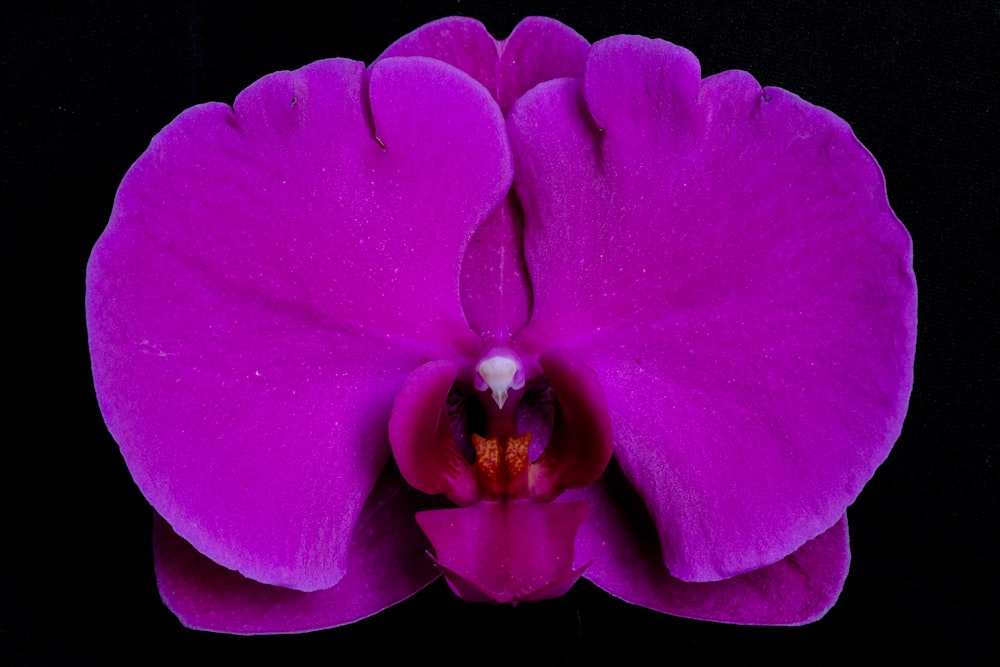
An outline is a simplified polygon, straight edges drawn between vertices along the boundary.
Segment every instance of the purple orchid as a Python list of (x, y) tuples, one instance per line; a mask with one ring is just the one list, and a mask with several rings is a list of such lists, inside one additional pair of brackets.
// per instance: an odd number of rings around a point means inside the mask
[(102, 412), (136, 482), (157, 512), (154, 539), (158, 583), (165, 603), (190, 627), (245, 634), (308, 631), (352, 622), (406, 599), (442, 573), (456, 594), (473, 601), (514, 602), (560, 596), (582, 576), (626, 601), (684, 617), (750, 624), (801, 624), (823, 616), (843, 587), (850, 557), (845, 513), (900, 433), (912, 381), (917, 306), (909, 236), (888, 205), (881, 170), (842, 119), (736, 70), (702, 79), (694, 55), (670, 43), (622, 35), (592, 44), (552, 19), (526, 19), (501, 43), (470, 19), (450, 18), (427, 25), (393, 45), (371, 66), (335, 59), (264, 77), (240, 94), (233, 107), (210, 103), (187, 110), (165, 128), (128, 173), (88, 266), (87, 315), (96, 388)]

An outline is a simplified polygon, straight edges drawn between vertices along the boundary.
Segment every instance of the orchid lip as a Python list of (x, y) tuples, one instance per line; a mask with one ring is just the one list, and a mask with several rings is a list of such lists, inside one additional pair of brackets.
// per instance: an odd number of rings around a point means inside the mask
[(515, 604), (519, 602), (558, 597), (571, 587), (589, 566), (590, 562), (578, 563), (574, 556), (576, 535), (590, 509), (586, 503), (539, 503), (524, 500), (495, 503), (486, 502), (467, 507), (418, 512), (415, 518), (434, 548), (434, 554), (429, 554), (435, 566), (444, 575), (455, 594), (472, 601)]

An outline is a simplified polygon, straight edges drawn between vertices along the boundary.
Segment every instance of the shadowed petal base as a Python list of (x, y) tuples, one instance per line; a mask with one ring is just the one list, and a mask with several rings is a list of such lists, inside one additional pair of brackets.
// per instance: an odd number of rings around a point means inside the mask
[(300, 633), (340, 626), (372, 615), (409, 597), (437, 578), (439, 574), (424, 556), (428, 542), (412, 520), (414, 511), (439, 505), (444, 499), (430, 498), (415, 491), (403, 482), (394, 466), (390, 465), (383, 473), (365, 506), (351, 539), (347, 572), (334, 587), (314, 592), (306, 592), (260, 583), (215, 563), (200, 553), (174, 532), (166, 521), (156, 515), (153, 538), (157, 583), (163, 601), (177, 616), (183, 625), (193, 629), (244, 635)]

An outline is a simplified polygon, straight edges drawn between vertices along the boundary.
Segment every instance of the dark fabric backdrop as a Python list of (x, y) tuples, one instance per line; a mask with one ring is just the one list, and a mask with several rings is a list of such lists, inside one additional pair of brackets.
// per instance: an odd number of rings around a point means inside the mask
[[(686, 2), (481, 3), (459, 0), (314, 9), (293, 1), (257, 6), (190, 1), (170, 3), (6, 3), (0, 11), (0, 199), (8, 334), (6, 422), (2, 462), (4, 503), (0, 547), (0, 664), (99, 664), (191, 661), (353, 664), (367, 660), (439, 664), (679, 664), (729, 659), (776, 664), (840, 664), (856, 659), (945, 652), (960, 664), (997, 661), (998, 576), (997, 391), (997, 261), (991, 247), (998, 215), (998, 53), (1000, 10), (995, 2), (883, 2), (866, 8), (830, 1), (768, 3)], [(820, 622), (801, 628), (736, 627), (673, 618), (623, 603), (584, 582), (560, 600), (508, 608), (462, 603), (440, 582), (395, 608), (353, 625), (310, 635), (242, 638), (185, 630), (161, 603), (154, 585), (150, 544), (151, 510), (133, 484), (97, 409), (90, 376), (83, 311), (83, 276), (89, 251), (106, 224), (119, 180), (160, 128), (193, 103), (232, 100), (239, 91), (266, 73), (337, 55), (370, 61), (394, 39), (430, 20), (453, 14), (473, 15), (501, 38), (525, 15), (544, 13), (564, 21), (592, 40), (623, 32), (667, 39), (695, 51), (706, 75), (733, 68), (749, 70), (762, 84), (784, 87), (848, 120), (884, 169), (890, 201), (914, 238), (921, 308), (915, 385), (906, 427), (891, 456), (849, 511), (854, 562), (840, 603)]]

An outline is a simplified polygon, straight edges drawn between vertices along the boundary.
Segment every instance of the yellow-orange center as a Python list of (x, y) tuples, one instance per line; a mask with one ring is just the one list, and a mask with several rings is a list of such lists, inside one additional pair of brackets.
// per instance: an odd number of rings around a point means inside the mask
[(491, 497), (520, 496), (526, 492), (527, 486), (524, 472), (528, 465), (528, 454), (531, 437), (529, 432), (517, 436), (485, 438), (476, 434), (471, 435), (476, 454), (475, 465), (482, 489)]

